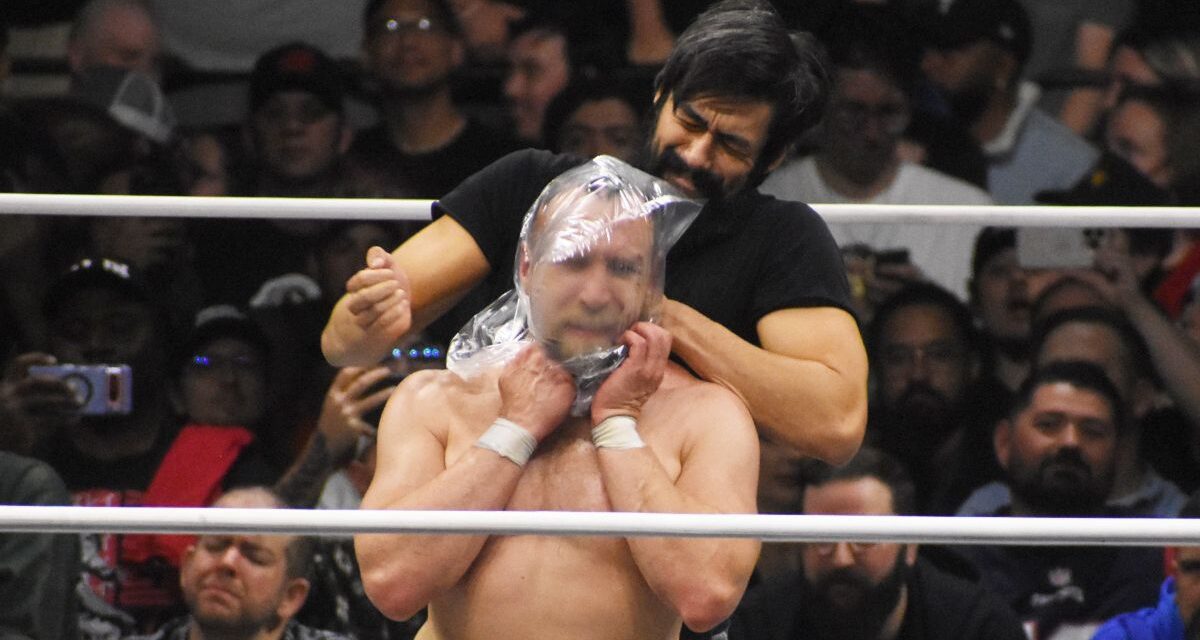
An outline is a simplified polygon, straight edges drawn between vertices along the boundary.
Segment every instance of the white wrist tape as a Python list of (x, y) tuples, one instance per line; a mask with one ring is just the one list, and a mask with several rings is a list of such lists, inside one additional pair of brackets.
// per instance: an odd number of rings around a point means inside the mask
[(597, 448), (616, 449), (620, 450), (641, 448), (645, 446), (637, 431), (637, 422), (633, 417), (620, 415), (608, 417), (593, 427), (591, 433), (593, 442)]
[(524, 467), (534, 452), (538, 443), (530, 432), (513, 422), (504, 418), (497, 418), (488, 429), (476, 442), (474, 446), (492, 451), (514, 462), (519, 466)]

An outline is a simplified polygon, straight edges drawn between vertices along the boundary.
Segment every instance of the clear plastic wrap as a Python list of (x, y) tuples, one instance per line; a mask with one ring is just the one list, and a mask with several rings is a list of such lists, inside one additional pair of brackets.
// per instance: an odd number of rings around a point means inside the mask
[(601, 381), (624, 360), (624, 348), (619, 341), (621, 334), (639, 320), (658, 322), (661, 313), (666, 254), (701, 210), (701, 203), (688, 199), (669, 184), (610, 156), (600, 156), (551, 180), (526, 214), (518, 242), (513, 288), (474, 316), (451, 341), (446, 366), (460, 376), (470, 377), (506, 362), (531, 340), (537, 340), (574, 375), (579, 389), (572, 414), (583, 415)]

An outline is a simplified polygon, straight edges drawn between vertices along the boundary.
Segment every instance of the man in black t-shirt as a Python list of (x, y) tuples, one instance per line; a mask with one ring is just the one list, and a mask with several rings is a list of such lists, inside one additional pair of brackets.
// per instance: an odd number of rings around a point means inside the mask
[[(716, 4), (683, 33), (656, 80), (654, 126), (649, 145), (649, 169), (691, 196), (708, 199), (704, 210), (668, 256), (663, 324), (672, 333), (674, 353), (702, 378), (719, 381), (739, 393), (765, 435), (792, 445), (802, 453), (838, 463), (850, 458), (861, 442), (866, 414), (866, 358), (858, 327), (849, 309), (848, 288), (839, 252), (822, 220), (809, 207), (762, 196), (755, 188), (782, 159), (793, 142), (819, 119), (829, 79), (816, 44), (800, 34), (791, 34), (769, 3), (759, 0), (730, 0)], [(407, 331), (424, 327), (459, 302), (452, 318), (463, 318), (509, 287), (513, 249), (526, 210), (550, 179), (581, 160), (530, 151), (510, 155), (467, 180), (434, 207), (439, 219), (390, 255), (376, 247), (367, 252), (368, 267), (350, 280), (347, 294), (338, 304), (321, 340), (326, 357), (339, 366), (377, 361)]]
[[(946, 573), (918, 556), (916, 544), (832, 542), (791, 545), (799, 548), (801, 570), (785, 573), (752, 587), (734, 615), (731, 636), (745, 640), (833, 640), (837, 639), (888, 640), (954, 639), (959, 640), (1025, 640), (1017, 615), (983, 587)], [(850, 462), (839, 468), (817, 463), (806, 470), (799, 513), (837, 515), (913, 515), (917, 509), (914, 485), (900, 462), (882, 451), (865, 446)]]
[(455, 14), (446, 0), (373, 0), (367, 4), (364, 14), (365, 44), (368, 66), (380, 93), (382, 123), (358, 134), (350, 150), (351, 161), (381, 175), (413, 197), (440, 198), (468, 176), (517, 147), (511, 138), (465, 115), (454, 102), (450, 79), (465, 58), (464, 42)]
[[(993, 515), (1025, 517), (1093, 517), (1113, 514), (1104, 504), (1113, 484), (1118, 437), (1129, 419), (1117, 388), (1097, 364), (1069, 359), (1041, 365), (1020, 388), (1008, 418), (998, 423), (994, 437), (997, 459), (1004, 470), (1012, 497), (1011, 505)], [(980, 546), (960, 548), (980, 572), (983, 585), (1003, 598), (1023, 618), (1030, 639), (1090, 637), (1102, 621), (1119, 613), (1155, 603), (1163, 567), (1161, 549), (1136, 547)]]

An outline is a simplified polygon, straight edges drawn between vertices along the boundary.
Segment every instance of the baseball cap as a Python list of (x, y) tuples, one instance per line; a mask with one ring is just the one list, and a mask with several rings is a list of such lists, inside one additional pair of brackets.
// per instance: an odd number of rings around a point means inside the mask
[(161, 144), (171, 141), (177, 122), (175, 115), (158, 83), (150, 77), (138, 71), (103, 65), (85, 68), (73, 77), (68, 96), (76, 101), (99, 109), (125, 128)]
[(297, 90), (311, 93), (333, 110), (342, 112), (345, 87), (341, 71), (336, 62), (316, 47), (300, 42), (293, 42), (273, 49), (263, 54), (256, 63), (250, 79), (250, 107), (254, 112), (273, 95), (282, 91)]
[(1027, 61), (1031, 46), (1031, 26), (1028, 14), (1017, 0), (954, 0), (949, 6), (945, 7), (932, 19), (929, 36), (931, 46), (942, 49), (955, 49), (984, 40), (990, 40), (1014, 54), (1021, 63)]
[(240, 309), (232, 305), (222, 304), (204, 308), (197, 313), (190, 332), (181, 346), (179, 363), (185, 362), (214, 340), (221, 338), (231, 338), (240, 340), (255, 347), (266, 357), (271, 351), (270, 342), (267, 336), (257, 323)]
[(94, 258), (88, 257), (80, 260), (71, 265), (49, 288), (44, 299), (43, 309), (47, 317), (55, 317), (62, 303), (73, 294), (81, 290), (92, 287), (103, 287), (116, 291), (133, 299), (144, 302), (152, 302), (152, 297), (149, 289), (131, 265), (114, 259), (98, 257)]
[(1064, 190), (1043, 191), (1036, 194), (1035, 198), (1039, 203), (1053, 205), (1100, 206), (1162, 206), (1170, 203), (1170, 194), (1152, 182), (1126, 161), (1114, 154), (1106, 151), (1100, 157), (1091, 170), (1074, 185)]

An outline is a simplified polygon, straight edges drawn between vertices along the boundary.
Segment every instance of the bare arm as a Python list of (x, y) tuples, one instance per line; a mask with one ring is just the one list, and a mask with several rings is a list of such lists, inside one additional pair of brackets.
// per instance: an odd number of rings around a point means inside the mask
[[(1076, 34), (1075, 66), (1080, 70), (1100, 72), (1105, 69), (1115, 34), (1111, 26), (1086, 21), (1078, 27)], [(1065, 124), (1081, 136), (1088, 136), (1103, 111), (1104, 91), (1100, 87), (1078, 87), (1069, 94), (1060, 111), (1059, 119)]]
[(1200, 348), (1167, 319), (1156, 305), (1140, 291), (1137, 278), (1129, 255), (1124, 233), (1105, 242), (1096, 252), (1096, 267), (1106, 278), (1097, 283), (1126, 315), (1142, 337), (1150, 353), (1152, 364), (1171, 398), (1193, 427), (1193, 439), (1200, 442), (1200, 371)]
[[(460, 510), (504, 510), (521, 476), (522, 467), (490, 450), (472, 446), (447, 465), (446, 397), (440, 385), (428, 381), (433, 377), (417, 373), (405, 380), (387, 405), (381, 422), (376, 474), (362, 502), (363, 509)], [(471, 566), (488, 536), (444, 535), (423, 536), (374, 534), (355, 536), (355, 546), (367, 595), (382, 613), (397, 620), (411, 617), (438, 595), (455, 586)], [(560, 425), (575, 394), (571, 377), (536, 347), (519, 353), (501, 377), (501, 414), (528, 429), (539, 441)]]
[(627, 50), (627, 62), (636, 65), (654, 65), (661, 64), (668, 58), (676, 38), (667, 25), (663, 15), (662, 0), (626, 0), (626, 5), (630, 19), (630, 35)]
[[(670, 429), (685, 433), (679, 477), (672, 479), (653, 450), (647, 447), (627, 449), (598, 447), (598, 458), (607, 495), (615, 511), (682, 513), (754, 513), (758, 462), (757, 438), (748, 413), (734, 395), (714, 385), (705, 385), (670, 408)], [(689, 628), (697, 632), (711, 629), (729, 616), (741, 598), (761, 547), (757, 540), (705, 538), (682, 539), (635, 537), (627, 540), (636, 564), (654, 592), (678, 611)], [(599, 391), (592, 409), (594, 424), (612, 415), (640, 416), (640, 402), (613, 402), (614, 397), (631, 395), (612, 389), (632, 381), (643, 388), (656, 387), (669, 352), (670, 336), (659, 327), (642, 323), (626, 334), (630, 355)]]
[(368, 251), (367, 266), (347, 282), (347, 292), (336, 304), (321, 337), (322, 350), (327, 360), (336, 366), (370, 366), (379, 362), (396, 343), (410, 331), (422, 329), (451, 307), (489, 272), (490, 265), (468, 232), (449, 216), (443, 216), (389, 254), (377, 248)]
[(773, 439), (833, 464), (841, 464), (853, 456), (862, 442), (867, 414), (867, 357), (855, 320), (845, 310), (829, 307), (781, 309), (760, 319), (757, 329), (762, 349), (751, 344), (683, 303), (668, 301), (664, 308), (664, 323), (674, 338), (674, 350), (701, 377), (729, 388), (745, 402), (757, 426)]
[(373, 428), (362, 419), (363, 414), (384, 404), (395, 389), (394, 385), (367, 393), (376, 384), (386, 379), (391, 371), (385, 367), (366, 369), (349, 367), (339, 371), (328, 391), (322, 406), (317, 426), (301, 454), (275, 485), (276, 491), (290, 506), (309, 509), (316, 505), (326, 482), (333, 473), (351, 462), (360, 436), (373, 434)]

